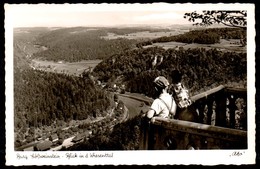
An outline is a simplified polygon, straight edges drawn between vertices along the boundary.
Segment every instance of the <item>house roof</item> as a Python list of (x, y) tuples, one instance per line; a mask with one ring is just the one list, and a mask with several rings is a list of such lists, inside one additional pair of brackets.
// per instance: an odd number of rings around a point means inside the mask
[(40, 151), (43, 151), (49, 149), (51, 147), (52, 143), (51, 141), (46, 141), (39, 143), (36, 145), (36, 149)]

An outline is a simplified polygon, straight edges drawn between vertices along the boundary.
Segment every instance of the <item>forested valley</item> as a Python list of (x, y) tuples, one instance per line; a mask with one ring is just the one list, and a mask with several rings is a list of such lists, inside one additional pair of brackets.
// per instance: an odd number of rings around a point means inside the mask
[[(15, 141), (15, 147), (18, 147), (34, 141), (39, 138), (45, 138), (67, 126), (71, 121), (78, 121), (88, 119), (95, 119), (98, 117), (105, 117), (112, 108), (111, 95), (105, 92), (98, 86), (96, 86), (93, 78), (90, 74), (86, 73), (82, 76), (72, 76), (64, 74), (53, 73), (45, 71), (30, 68), (30, 54), (37, 52), (42, 50), (33, 48), (33, 43), (36, 37), (40, 35), (39, 32), (43, 34), (49, 32), (40, 28), (36, 30), (34, 29), (29, 33), (25, 33), (25, 35), (15, 34), (14, 45), (14, 119)], [(38, 34), (33, 34), (35, 30)], [(51, 130), (46, 128), (51, 128)]]
[[(216, 29), (192, 31), (186, 34), (148, 40), (141, 40), (121, 38), (117, 39), (104, 39), (108, 32), (123, 35), (140, 31), (155, 31), (151, 29), (133, 28), (118, 29), (114, 28), (79, 28), (65, 28), (48, 31), (41, 28), (38, 33), (28, 39), (21, 37), (14, 37), (19, 41), (14, 41), (14, 127), (16, 135), (15, 145), (20, 146), (35, 140), (34, 136), (38, 130), (45, 131), (41, 133), (53, 133), (65, 126), (72, 121), (76, 121), (88, 119), (93, 121), (99, 117), (107, 116), (114, 107), (113, 95), (96, 84), (98, 81), (111, 86), (115, 83), (119, 86), (124, 84), (126, 91), (134, 93), (141, 93), (153, 98), (154, 92), (152, 82), (157, 75), (164, 75), (171, 81), (170, 72), (177, 68), (183, 75), (184, 83), (193, 95), (214, 87), (220, 84), (233, 85), (237, 87), (246, 87), (247, 79), (247, 53), (233, 51), (225, 52), (215, 49), (196, 48), (185, 50), (181, 48), (177, 49), (166, 49), (158, 47), (141, 48), (149, 43), (172, 41), (178, 41), (188, 43), (218, 43), (220, 38), (235, 39), (246, 37), (245, 32), (239, 29)], [(81, 144), (73, 146), (68, 150), (131, 150), (138, 149), (140, 126), (140, 117), (138, 116), (121, 123), (119, 117), (123, 111), (115, 109), (114, 114), (101, 122), (83, 124), (68, 130), (94, 130), (92, 136)], [(69, 62), (77, 62), (82, 60), (99, 59), (104, 60), (90, 72), (86, 72), (79, 76), (44, 71), (30, 68), (31, 59), (50, 60), (56, 62), (61, 60)], [(52, 126), (52, 130), (47, 130), (48, 126)], [(27, 46), (27, 52), (22, 46)], [(112, 128), (106, 124), (112, 123)], [(39, 131), (38, 137), (42, 136)]]

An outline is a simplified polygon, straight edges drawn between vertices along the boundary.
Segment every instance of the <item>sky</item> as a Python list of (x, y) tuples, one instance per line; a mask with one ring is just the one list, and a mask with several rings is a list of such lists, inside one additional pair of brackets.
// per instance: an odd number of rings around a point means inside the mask
[(141, 24), (150, 25), (155, 25), (193, 24), (183, 17), (186, 12), (191, 12), (195, 11), (199, 12), (203, 10), (238, 10), (245, 9), (246, 4), (193, 4), (189, 3), (183, 4), (163, 3), (137, 4), (108, 4), (103, 3), (103, 4), (4, 4), (5, 14), (5, 22), (15, 27), (63, 27), (86, 26), (109, 26)]
[(165, 25), (180, 24), (191, 24), (188, 20), (183, 18), (185, 12), (190, 12), (194, 10), (183, 10), (175, 4), (158, 3), (156, 4), (61, 4), (21, 4), (17, 5), (13, 4), (9, 4), (5, 5), (5, 9), (6, 17), (11, 24), (15, 27), (62, 27), (85, 26), (110, 26), (123, 25), (144, 24), (148, 25), (161, 24)]

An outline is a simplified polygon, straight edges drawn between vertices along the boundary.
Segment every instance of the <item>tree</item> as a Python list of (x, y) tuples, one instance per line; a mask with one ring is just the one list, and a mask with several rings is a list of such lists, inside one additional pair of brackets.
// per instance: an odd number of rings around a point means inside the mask
[[(242, 10), (243, 11), (217, 11), (213, 10), (211, 11), (202, 11), (202, 13), (199, 13), (195, 11), (190, 13), (186, 13), (184, 14), (184, 18), (187, 18), (189, 21), (194, 22), (198, 20), (200, 20), (201, 21), (196, 23), (193, 25), (205, 26), (209, 26), (213, 24), (222, 24), (226, 26), (231, 27), (241, 28), (245, 30), (246, 30), (247, 24), (247, 12)], [(242, 34), (240, 42), (242, 46), (245, 46), (246, 44), (246, 36), (245, 38)]]
[(217, 11), (213, 10), (211, 11), (202, 11), (202, 13), (199, 13), (195, 11), (190, 13), (186, 13), (184, 14), (184, 18), (187, 18), (189, 21), (194, 22), (198, 20), (201, 20), (201, 22), (198, 22), (193, 25), (206, 26), (208, 26), (216, 23), (218, 24), (222, 24), (226, 26), (232, 27), (236, 27), (246, 29), (247, 23), (247, 12), (245, 11)]

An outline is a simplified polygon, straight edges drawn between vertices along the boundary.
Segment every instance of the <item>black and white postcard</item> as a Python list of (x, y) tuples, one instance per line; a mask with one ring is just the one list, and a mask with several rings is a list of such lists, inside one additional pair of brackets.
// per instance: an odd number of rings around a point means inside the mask
[(183, 4), (165, 3), (135, 4), (105, 4), (5, 4), (5, 42), (6, 120), (6, 165), (18, 166), (25, 165), (119, 165), (142, 164), (159, 165), (199, 164), (206, 165), (231, 164), (254, 164), (256, 156), (255, 149), (255, 34), (255, 4), (197, 4), (187, 3)]

